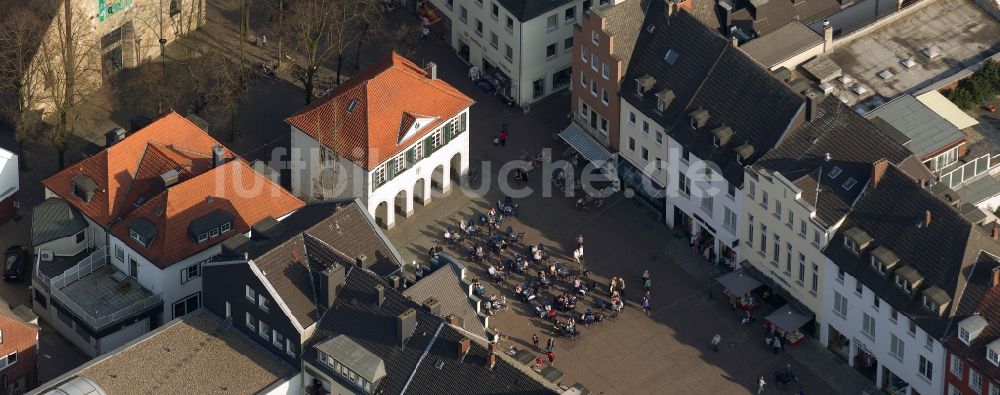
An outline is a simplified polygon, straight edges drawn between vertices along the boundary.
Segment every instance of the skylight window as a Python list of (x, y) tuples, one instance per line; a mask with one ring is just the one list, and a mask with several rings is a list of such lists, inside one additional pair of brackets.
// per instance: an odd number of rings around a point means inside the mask
[(837, 166), (834, 166), (827, 175), (832, 179), (836, 179), (841, 173), (842, 169)]
[(849, 190), (854, 186), (858, 183), (857, 182), (854, 178), (848, 178), (842, 185), (845, 190)]
[(358, 102), (357, 100), (351, 100), (347, 108), (347, 112), (349, 113), (353, 113), (353, 111), (357, 108)]
[(664, 58), (665, 62), (669, 64), (669, 65), (673, 65), (676, 61), (680, 55), (675, 51), (671, 49), (669, 50), (668, 50)]

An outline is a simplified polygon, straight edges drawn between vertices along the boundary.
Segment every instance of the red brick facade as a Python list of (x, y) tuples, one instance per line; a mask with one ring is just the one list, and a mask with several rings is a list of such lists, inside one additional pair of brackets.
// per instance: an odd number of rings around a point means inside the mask
[[(618, 92), (621, 78), (625, 75), (624, 64), (611, 54), (615, 39), (604, 32), (602, 19), (593, 12), (587, 12), (576, 27), (573, 38), (574, 48), (572, 68), (573, 72), (571, 104), (575, 120), (600, 142), (617, 151), (619, 146), (619, 126), (620, 114)], [(603, 75), (605, 65), (608, 69), (607, 78)], [(594, 33), (598, 36), (597, 45), (593, 40)], [(606, 105), (603, 100), (606, 91), (607, 101)], [(583, 105), (587, 107), (581, 112)]]
[[(4, 393), (22, 394), (36, 387), (38, 383), (37, 370), (37, 351), (38, 329), (34, 326), (4, 315), (0, 315), (0, 354), (0, 358), (7, 358), (0, 363), (7, 367), (0, 369), (0, 390)], [(15, 358), (10, 357), (13, 353), (17, 353)], [(13, 361), (8, 366), (7, 361)]]
[[(952, 388), (958, 391), (957, 394), (968, 395), (976, 395), (991, 394), (990, 390), (991, 386), (1000, 389), (1000, 384), (994, 381), (991, 381), (986, 372), (980, 371), (961, 355), (954, 354), (949, 350), (946, 355), (945, 370), (944, 372), (946, 381), (944, 392), (947, 395), (953, 395)], [(973, 383), (969, 381), (972, 375), (969, 371), (974, 369), (979, 375), (980, 390), (973, 389)], [(953, 372), (953, 355), (955, 360), (961, 361), (961, 365)]]

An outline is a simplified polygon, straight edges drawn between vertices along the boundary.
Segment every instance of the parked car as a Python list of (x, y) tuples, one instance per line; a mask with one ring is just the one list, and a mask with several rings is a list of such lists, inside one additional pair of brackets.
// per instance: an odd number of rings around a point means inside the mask
[(13, 246), (8, 248), (5, 254), (4, 280), (24, 280), (28, 258), (28, 252), (26, 248), (22, 246)]

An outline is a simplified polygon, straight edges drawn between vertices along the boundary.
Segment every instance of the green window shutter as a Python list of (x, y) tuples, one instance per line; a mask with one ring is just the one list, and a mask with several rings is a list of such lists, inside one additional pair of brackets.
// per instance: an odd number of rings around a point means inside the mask
[(424, 140), (424, 155), (425, 157), (431, 154), (433, 151), (432, 138), (428, 138)]
[(466, 113), (462, 113), (459, 118), (458, 123), (459, 121), (456, 134), (459, 134), (465, 131), (466, 127)]
[(415, 162), (415, 157), (414, 159), (415, 152), (415, 148), (410, 148), (410, 149), (406, 151), (406, 159), (407, 167), (411, 167)]
[(452, 126), (453, 124), (454, 123), (450, 122), (445, 124), (442, 130), (442, 132), (444, 136), (444, 143), (446, 144), (451, 141), (452, 135)]

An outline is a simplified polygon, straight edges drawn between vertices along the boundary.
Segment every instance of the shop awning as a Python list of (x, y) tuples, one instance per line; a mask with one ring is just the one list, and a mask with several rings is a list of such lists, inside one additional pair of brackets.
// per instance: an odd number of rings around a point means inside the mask
[(797, 330), (814, 318), (810, 315), (805, 315), (801, 313), (788, 304), (786, 304), (765, 318), (769, 322), (785, 332), (789, 332)]
[(733, 294), (737, 296), (741, 296), (750, 291), (764, 285), (753, 277), (744, 269), (739, 269), (717, 278), (717, 281)]
[(587, 133), (575, 122), (571, 122), (563, 131), (559, 133), (560, 137), (583, 157), (598, 167), (605, 166), (610, 163), (614, 168), (614, 157), (608, 150)]

